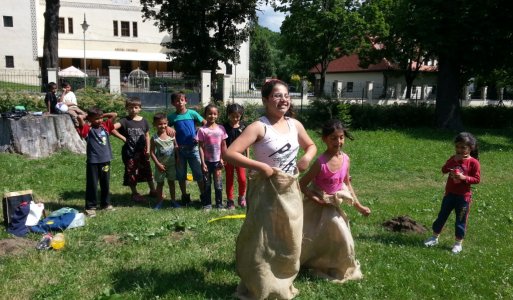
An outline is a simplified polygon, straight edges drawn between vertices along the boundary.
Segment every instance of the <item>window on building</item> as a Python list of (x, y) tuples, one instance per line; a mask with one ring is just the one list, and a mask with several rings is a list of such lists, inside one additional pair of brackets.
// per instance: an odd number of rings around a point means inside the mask
[(65, 33), (65, 19), (63, 18), (59, 18), (59, 24), (58, 33)]
[(232, 64), (227, 63), (225, 64), (226, 66), (226, 75), (231, 75), (233, 71), (231, 70), (233, 69)]
[(73, 20), (72, 18), (68, 18), (68, 32), (69, 34), (73, 34)]
[(130, 23), (126, 21), (121, 21), (121, 36), (125, 37), (129, 37), (130, 35)]
[(138, 29), (137, 22), (133, 22), (132, 25), (132, 33), (133, 37), (137, 37), (138, 35)]
[(353, 82), (347, 82), (346, 88), (346, 92), (353, 92)]
[(113, 21), (113, 32), (114, 36), (118, 36), (119, 34), (118, 29), (119, 31), (118, 26), (118, 21)]
[(13, 27), (13, 17), (11, 16), (3, 16), (3, 19), (4, 27)]
[(6, 68), (14, 68), (14, 57), (12, 56), (5, 56), (5, 62)]

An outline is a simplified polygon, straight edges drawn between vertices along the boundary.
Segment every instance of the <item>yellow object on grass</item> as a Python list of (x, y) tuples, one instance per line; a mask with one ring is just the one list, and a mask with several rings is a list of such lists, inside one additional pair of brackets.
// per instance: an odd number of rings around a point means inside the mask
[(209, 223), (220, 220), (229, 219), (243, 219), (247, 216), (244, 214), (238, 214), (236, 215), (227, 215), (222, 217), (210, 219), (207, 223)]
[(61, 233), (57, 233), (52, 239), (50, 244), (53, 249), (55, 250), (59, 250), (63, 248), (65, 244), (65, 238), (63, 234)]
[(193, 179), (193, 175), (189, 173), (186, 175), (186, 179), (189, 181), (192, 181)]

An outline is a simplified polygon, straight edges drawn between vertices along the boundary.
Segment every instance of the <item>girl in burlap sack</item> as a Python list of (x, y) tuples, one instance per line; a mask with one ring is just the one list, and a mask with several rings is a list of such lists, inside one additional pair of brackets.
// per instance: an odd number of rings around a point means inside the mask
[(339, 120), (330, 120), (322, 127), (322, 139), (326, 146), (326, 151), (318, 157), (310, 169), (300, 181), (300, 187), (306, 197), (303, 206), (304, 210), (303, 241), (301, 256), (301, 266), (312, 270), (316, 275), (338, 283), (362, 278), (359, 262), (355, 259), (354, 242), (350, 230), (347, 215), (340, 209), (340, 204), (344, 202), (355, 207), (363, 216), (368, 216), (371, 212), (369, 208), (360, 204), (355, 194), (351, 184), (349, 172), (349, 157), (341, 151), (346, 137), (352, 139), (347, 130)]
[[(279, 80), (269, 80), (262, 88), (262, 101), (265, 108), (265, 115), (247, 127), (237, 139), (230, 145), (225, 154), (225, 160), (236, 166), (241, 166), (249, 169), (247, 197), (247, 215), (236, 242), (236, 264), (237, 272), (241, 279), (236, 292), (235, 296), (241, 299), (292, 299), (298, 292), (292, 284), (299, 271), (303, 220), (302, 198), (298, 181), (298, 171), (305, 170), (316, 153), (316, 147), (299, 121), (285, 116), (292, 107), (287, 85)], [(243, 154), (249, 146), (253, 146), (254, 160)], [(296, 163), (299, 147), (304, 149), (305, 155)]]

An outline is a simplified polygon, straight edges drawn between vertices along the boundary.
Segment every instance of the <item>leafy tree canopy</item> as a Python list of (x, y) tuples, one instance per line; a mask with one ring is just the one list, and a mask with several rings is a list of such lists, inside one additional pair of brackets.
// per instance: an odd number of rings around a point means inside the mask
[(359, 54), (362, 67), (368, 67), (369, 64), (378, 63), (385, 59), (400, 70), (404, 76), (407, 86), (406, 98), (410, 98), (411, 94), (411, 88), (422, 64), (431, 59), (431, 53), (424, 48), (419, 42), (417, 30), (412, 24), (416, 21), (412, 19), (414, 7), (409, 0), (373, 0), (364, 2), (361, 9), (362, 15), (366, 21), (367, 29), (362, 32), (364, 42), (362, 46), (359, 50)]
[(330, 61), (340, 56), (350, 54), (358, 48), (361, 42), (360, 36), (356, 33), (362, 30), (363, 20), (358, 12), (360, 1), (346, 0), (313, 0), (309, 1), (293, 0), (286, 0), (277, 8), (288, 13), (281, 28), (285, 50), (297, 59), (303, 69), (308, 70), (314, 66), (321, 75), (321, 86), (323, 86), (328, 65)]
[(168, 32), (171, 37), (171, 41), (162, 44), (170, 50), (170, 54), (176, 70), (189, 74), (197, 75), (201, 70), (211, 70), (213, 75), (219, 67), (218, 62), (231, 63), (239, 61), (239, 45), (249, 39), (249, 24), (256, 20), (256, 10), (257, 0), (231, 0), (227, 1), (213, 0), (141, 0), (143, 16), (147, 20), (154, 20), (160, 31)]

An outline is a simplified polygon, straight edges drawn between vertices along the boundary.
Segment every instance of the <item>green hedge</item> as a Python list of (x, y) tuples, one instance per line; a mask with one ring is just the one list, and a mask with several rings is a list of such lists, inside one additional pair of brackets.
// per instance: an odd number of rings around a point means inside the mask
[[(93, 88), (88, 88), (79, 90), (75, 92), (77, 97), (79, 106), (86, 111), (89, 107), (97, 106), (106, 112), (116, 112), (121, 115), (124, 114), (125, 108), (124, 110), (126, 96), (118, 94), (110, 94), (107, 89)], [(47, 110), (44, 101), (45, 94), (37, 93), (24, 93), (8, 91), (0, 92), (0, 112), (4, 112), (11, 111), (16, 105), (23, 105), (29, 111), (40, 111), (44, 112)]]
[[(309, 128), (315, 129), (320, 127), (327, 120), (333, 118), (338, 118), (353, 128), (358, 129), (401, 128), (435, 127), (435, 106), (424, 104), (417, 105), (413, 104), (392, 105), (384, 106), (379, 105), (343, 104), (336, 100), (328, 99), (319, 99), (313, 101), (300, 117), (304, 124)], [(501, 106), (483, 106), (479, 107), (461, 107), (462, 122), (466, 127), (483, 128), (508, 128), (513, 127), (513, 108)]]
[(20, 105), (24, 106), (29, 111), (46, 111), (46, 106), (44, 102), (44, 94), (38, 93), (25, 93), (10, 91), (0, 91), (0, 112), (10, 112), (16, 106)]

